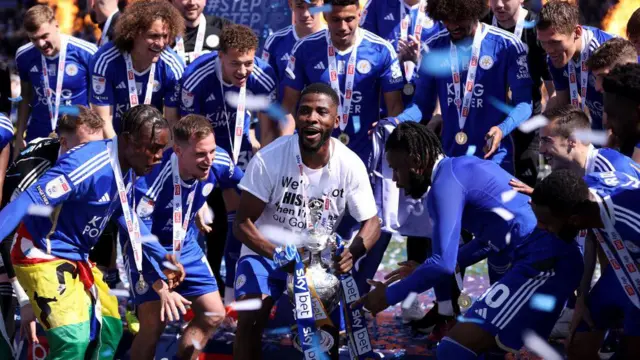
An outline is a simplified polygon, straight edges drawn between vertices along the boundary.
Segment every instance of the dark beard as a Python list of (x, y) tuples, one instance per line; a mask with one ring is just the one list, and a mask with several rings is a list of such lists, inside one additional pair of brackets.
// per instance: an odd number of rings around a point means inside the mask
[(320, 134), (322, 135), (321, 136), (320, 140), (316, 146), (308, 146), (305, 142), (303, 138), (303, 134), (299, 132), (299, 144), (302, 151), (310, 153), (314, 153), (318, 151), (327, 141), (331, 136), (332, 130)]
[(416, 173), (412, 171), (409, 174), (409, 186), (404, 189), (406, 194), (410, 196), (415, 199), (420, 199), (425, 194), (428, 189), (430, 185), (430, 181), (428, 181), (425, 175)]

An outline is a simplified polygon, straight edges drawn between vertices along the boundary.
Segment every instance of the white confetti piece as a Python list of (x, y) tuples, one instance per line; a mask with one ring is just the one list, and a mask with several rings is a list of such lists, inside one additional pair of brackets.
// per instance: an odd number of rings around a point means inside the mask
[(309, 13), (312, 15), (316, 14), (321, 13), (331, 12), (332, 8), (332, 5), (328, 4), (322, 6), (318, 6), (310, 7), (309, 9)]
[(110, 289), (108, 293), (113, 296), (120, 298), (128, 298), (130, 295), (128, 290), (122, 289)]
[(195, 349), (199, 351), (202, 350), (202, 346), (201, 345), (197, 340), (193, 339), (192, 338), (192, 343)]
[(418, 294), (416, 292), (412, 292), (408, 294), (408, 295), (402, 303), (402, 308), (405, 309), (410, 309), (413, 303), (416, 299)]
[(179, 268), (173, 264), (167, 261), (165, 261), (161, 264), (165, 267), (170, 270), (177, 271), (179, 270)]
[(509, 221), (513, 219), (514, 217), (514, 215), (507, 210), (503, 208), (493, 208), (492, 211), (506, 221)]
[[(266, 110), (270, 106), (271, 102), (269, 96), (265, 95), (254, 95), (246, 94), (245, 105), (246, 110), (255, 111), (259, 111)], [(239, 93), (235, 92), (226, 92), (225, 98), (228, 104), (233, 107), (237, 107), (239, 100)]]
[(590, 143), (594, 145), (602, 145), (600, 146), (606, 145), (608, 140), (608, 136), (607, 132), (603, 131), (599, 131), (587, 129), (578, 129), (573, 132), (573, 136), (578, 140), (582, 142)]
[(506, 245), (509, 245), (511, 241), (511, 234), (512, 233), (508, 232), (505, 237), (505, 241)]
[(226, 315), (226, 314), (219, 312), (204, 312), (204, 315), (208, 317), (225, 317)]
[(30, 205), (27, 212), (29, 215), (43, 217), (48, 217), (52, 214), (53, 210), (54, 209), (50, 206), (42, 205)]
[(524, 345), (539, 356), (546, 360), (563, 360), (563, 357), (554, 349), (543, 339), (538, 335), (534, 332), (530, 330), (525, 330), (523, 337)]
[(547, 125), (549, 121), (545, 116), (541, 115), (537, 115), (524, 122), (518, 127), (521, 131), (525, 133), (529, 133)]
[(501, 194), (501, 199), (502, 203), (506, 203), (514, 199), (517, 194), (517, 191), (515, 190), (508, 190), (510, 191), (506, 191)]
[(473, 156), (476, 152), (477, 147), (474, 145), (470, 145), (467, 150), (466, 155), (469, 156)]
[(262, 300), (260, 299), (247, 299), (249, 300), (238, 301), (231, 304), (230, 303), (230, 308), (236, 311), (248, 311), (259, 310), (262, 306)]
[(139, 242), (144, 244), (145, 243), (150, 243), (157, 242), (159, 241), (158, 237), (152, 234), (148, 235), (146, 235), (139, 238), (138, 239)]
[(546, 312), (551, 312), (555, 308), (556, 302), (556, 297), (546, 294), (534, 294), (530, 300), (529, 306), (533, 309)]

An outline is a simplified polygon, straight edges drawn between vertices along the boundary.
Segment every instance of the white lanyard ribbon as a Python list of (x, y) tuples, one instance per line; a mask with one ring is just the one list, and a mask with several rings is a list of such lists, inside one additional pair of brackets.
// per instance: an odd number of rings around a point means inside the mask
[[(198, 58), (201, 54), (203, 49), (206, 27), (206, 19), (204, 14), (200, 14), (196, 39), (191, 61), (193, 61)], [(183, 37), (182, 36), (177, 39), (175, 49), (174, 49), (181, 57), (185, 63), (188, 63)]]
[[(419, 44), (421, 44), (421, 37), (423, 25), (426, 17), (425, 8), (426, 10), (427, 0), (421, 0), (419, 3), (419, 8), (416, 16), (416, 20), (413, 26), (413, 34)], [(406, 14), (406, 12), (404, 0), (399, 0), (400, 4), (400, 28), (401, 32), (400, 37), (405, 43), (408, 39), (408, 30), (411, 19), (410, 14)], [(415, 68), (415, 64), (411, 65), (409, 60), (404, 63), (406, 82), (410, 82), (413, 76)]]
[(244, 127), (246, 106), (246, 83), (239, 89), (238, 102), (236, 109), (235, 130), (232, 142), (231, 141), (231, 137), (229, 125), (229, 117), (226, 106), (225, 93), (223, 82), (222, 67), (219, 57), (216, 61), (216, 71), (220, 85), (222, 100), (224, 108), (224, 115), (227, 119), (227, 128), (229, 135), (230, 143), (232, 143), (232, 149), (233, 161), (237, 163), (242, 143), (242, 139), (244, 131)]
[[(521, 7), (520, 6), (518, 18), (514, 32), (515, 37), (519, 39), (521, 39), (523, 33), (524, 27), (525, 19), (528, 14), (528, 10), (525, 9)], [(492, 21), (492, 25), (497, 27), (498, 26), (498, 22), (496, 17), (494, 14)]]
[(346, 75), (345, 83), (344, 100), (341, 95), (338, 72), (336, 57), (337, 50), (332, 43), (330, 36), (330, 32), (327, 29), (326, 33), (327, 49), (327, 53), (330, 77), (331, 86), (335, 92), (339, 95), (340, 105), (338, 109), (338, 114), (340, 117), (340, 127), (341, 131), (344, 131), (348, 123), (351, 103), (353, 95), (353, 91), (355, 78), (357, 54), (357, 50), (361, 40), (362, 40), (359, 32), (355, 33), (356, 40), (353, 46), (345, 71)]
[(470, 111), (480, 54), (482, 41), (486, 35), (487, 27), (482, 27), (482, 24), (477, 24), (477, 26), (472, 46), (470, 63), (469, 64), (466, 83), (464, 90), (463, 100), (461, 102), (461, 73), (459, 69), (458, 53), (456, 45), (452, 42), (450, 46), (450, 54), (451, 68), (455, 93), (455, 103), (459, 116), (458, 118), (460, 130), (464, 130), (465, 124)]
[[(605, 226), (604, 229), (607, 235), (608, 243), (601, 233), (602, 229), (593, 229), (596, 237), (607, 257), (609, 262), (628, 297), (635, 306), (640, 309), (640, 274), (636, 265), (621, 237), (614, 227), (612, 218), (614, 210), (613, 204), (609, 196), (602, 198), (594, 192), (594, 194), (600, 208), (600, 215)], [(622, 263), (622, 267), (612, 252), (613, 247)], [(610, 217), (607, 211), (607, 207), (612, 215)]]
[(52, 131), (56, 131), (59, 113), (59, 110), (65, 71), (66, 54), (67, 50), (68, 38), (66, 35), (62, 35), (60, 41), (60, 47), (58, 59), (58, 63), (56, 77), (55, 102), (52, 102), (53, 91), (50, 87), (49, 78), (49, 73), (45, 56), (41, 55), (42, 66), (44, 95), (47, 97), (47, 101), (49, 112), (52, 129)]
[[(570, 59), (568, 63), (568, 70), (570, 90), (571, 104), (576, 107), (580, 107), (583, 111), (585, 110), (588, 82), (588, 75), (589, 71), (586, 63), (589, 56), (589, 44), (591, 40), (591, 32), (584, 28), (582, 39), (582, 49), (579, 62), (581, 71), (580, 78), (580, 92), (578, 93), (577, 77), (575, 65), (573, 59)], [(579, 101), (578, 94), (581, 98)]]
[[(127, 195), (126, 188), (124, 184), (122, 173), (118, 158), (118, 139), (117, 136), (112, 139), (112, 142), (108, 143), (111, 165), (114, 172), (119, 199), (127, 226), (127, 230), (134, 255), (135, 264), (139, 274), (142, 276), (142, 245), (139, 240), (140, 236), (140, 229), (137, 215), (132, 217)], [(135, 210), (135, 175), (132, 175), (131, 186), (133, 207)]]
[[(133, 107), (139, 105), (138, 93), (135, 80), (135, 75), (133, 67), (132, 59), (130, 53), (125, 53), (124, 56), (126, 67), (130, 106)], [(149, 71), (145, 95), (144, 100), (144, 104), (148, 105), (151, 104), (152, 97), (155, 77), (156, 62), (152, 63)]]
[(173, 251), (174, 255), (179, 256), (181, 252), (183, 243), (186, 233), (191, 215), (192, 206), (194, 201), (195, 191), (198, 185), (198, 181), (196, 180), (187, 198), (188, 207), (183, 219), (182, 208), (182, 187), (179, 173), (177, 156), (174, 152), (171, 156), (171, 161), (173, 184), (173, 217), (172, 221), (173, 225)]
[(108, 37), (107, 33), (114, 16), (119, 11), (116, 11), (110, 15), (107, 19), (103, 28), (102, 31), (101, 37), (98, 43), (98, 47), (102, 46), (102, 45), (108, 41)]

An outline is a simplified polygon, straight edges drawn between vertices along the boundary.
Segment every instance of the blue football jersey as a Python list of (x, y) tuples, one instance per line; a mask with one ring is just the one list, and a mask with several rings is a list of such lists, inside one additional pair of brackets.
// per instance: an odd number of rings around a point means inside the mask
[[(136, 211), (138, 215), (160, 242), (168, 251), (172, 251), (173, 229), (173, 183), (171, 161), (171, 157), (174, 152), (171, 147), (164, 152), (162, 162), (154, 167), (150, 173), (139, 180), (136, 184)], [(207, 197), (216, 186), (223, 188), (236, 188), (243, 175), (243, 171), (233, 164), (227, 152), (218, 147), (216, 151), (216, 155), (207, 179), (198, 181), (194, 179), (182, 182), (182, 217), (186, 216), (188, 206), (187, 199), (192, 191), (195, 191), (189, 219), (188, 230), (194, 222), (196, 213), (204, 204)], [(190, 248), (198, 246), (197, 237), (186, 238), (183, 247), (183, 254), (188, 253)]]
[[(373, 123), (380, 119), (380, 93), (399, 91), (405, 86), (395, 50), (389, 42), (374, 34), (364, 29), (359, 29), (359, 35), (362, 39), (357, 51), (356, 67), (352, 99), (347, 127), (344, 129), (348, 139), (346, 143), (366, 164), (372, 149), (372, 143), (367, 133)], [(300, 92), (307, 85), (317, 82), (330, 84), (330, 72), (328, 62), (327, 50), (328, 44), (326, 38), (328, 30), (322, 30), (298, 41), (294, 46), (290, 62), (291, 74), (287, 70), (287, 75), (283, 80), (286, 85)], [(338, 79), (342, 94), (345, 90), (346, 68), (351, 52), (350, 50), (336, 52), (336, 59), (338, 71)], [(340, 129), (336, 129), (333, 134), (337, 138), (340, 134)]]
[[(51, 255), (67, 259), (80, 261), (88, 259), (89, 251), (97, 242), (108, 221), (114, 213), (122, 213), (113, 170), (111, 166), (107, 145), (113, 140), (101, 140), (87, 143), (72, 149), (60, 156), (58, 162), (25, 191), (35, 204), (54, 207), (52, 217), (26, 216), (23, 221), (37, 246), (41, 249), (48, 249), (46, 238), (50, 240)], [(127, 174), (123, 174), (125, 183), (131, 183), (131, 171)]]
[(597, 149), (594, 147), (590, 147), (586, 163), (586, 174), (597, 172), (609, 172), (614, 171), (621, 172), (636, 178), (640, 178), (640, 165), (635, 162), (630, 158), (615, 150), (608, 148), (603, 148)]
[(0, 149), (4, 149), (5, 146), (13, 139), (14, 133), (14, 129), (13, 124), (11, 121), (4, 113), (0, 113)]
[[(455, 103), (455, 92), (453, 76), (451, 72), (450, 56), (442, 56), (438, 67), (443, 68), (438, 75), (421, 72), (416, 82), (417, 86), (414, 102), (420, 108), (423, 118), (430, 118), (436, 103), (436, 99), (439, 99), (443, 120), (442, 142), (445, 153), (449, 156), (474, 155), (480, 157), (484, 157), (485, 136), (491, 127), (503, 125), (510, 118), (491, 103), (492, 99), (506, 104), (509, 87), (513, 94), (512, 99), (528, 102), (531, 107), (531, 92), (532, 82), (527, 63), (527, 51), (522, 42), (511, 33), (495, 27), (484, 24), (488, 29), (482, 42), (470, 110), (464, 126), (464, 131), (468, 137), (466, 144), (458, 145), (454, 137), (460, 130), (458, 109)], [(468, 42), (462, 41), (457, 44), (460, 74), (460, 98), (463, 99), (471, 52), (471, 38)], [(444, 29), (423, 43), (423, 47), (429, 51), (436, 51), (449, 54), (451, 42), (448, 30)], [(513, 143), (503, 128), (504, 137), (500, 147), (493, 156), (492, 160), (498, 163), (513, 155)], [(475, 146), (475, 153), (467, 154), (471, 145)]]
[[(16, 64), (21, 81), (29, 82), (33, 89), (33, 98), (30, 105), (32, 110), (27, 131), (28, 140), (40, 137), (47, 137), (52, 131), (48, 105), (48, 99), (44, 86), (41, 53), (31, 42), (19, 48), (16, 53)], [(99, 50), (95, 45), (83, 40), (69, 36), (67, 46), (65, 61), (65, 72), (62, 84), (62, 93), (60, 97), (60, 106), (82, 105), (87, 107), (89, 103), (90, 64), (91, 57)], [(55, 103), (57, 78), (58, 56), (46, 58), (49, 86), (52, 91), (51, 101)]]
[[(115, 131), (118, 135), (122, 129), (121, 118), (124, 112), (130, 108), (126, 63), (122, 53), (115, 47), (114, 43), (108, 43), (99, 49), (91, 61), (92, 87), (91, 103), (100, 106), (113, 106), (113, 126)], [(178, 98), (179, 82), (184, 70), (183, 60), (170, 48), (166, 48), (162, 52), (156, 64), (151, 104), (162, 112), (164, 107), (178, 107)], [(141, 73), (134, 70), (139, 103), (144, 103), (150, 68)]]
[(261, 58), (271, 66), (275, 72), (279, 81), (277, 93), (277, 100), (281, 104), (284, 91), (284, 85), (282, 81), (285, 75), (285, 71), (290, 58), (292, 48), (299, 39), (298, 35), (296, 33), (294, 25), (290, 25), (270, 35), (265, 42), (263, 49)]
[[(230, 92), (239, 93), (240, 89), (230, 84), (222, 83), (217, 74), (217, 69), (219, 62), (216, 51), (202, 56), (188, 66), (181, 81), (180, 111), (182, 116), (193, 113), (206, 116), (214, 128), (215, 137), (217, 146), (231, 153), (235, 128), (236, 108), (228, 104), (225, 99), (225, 93)], [(246, 83), (247, 96), (254, 95), (266, 95), (275, 100), (277, 77), (272, 67), (261, 59), (256, 57), (254, 63), (253, 70)], [(244, 135), (242, 140), (240, 153), (236, 163), (240, 168), (244, 169), (253, 155), (249, 137), (249, 126), (251, 118), (249, 111), (245, 111)]]
[[(603, 113), (603, 95), (595, 89), (595, 76), (589, 71), (586, 102), (591, 118), (593, 129), (603, 129), (602, 119)], [(556, 90), (561, 91), (570, 91), (568, 68), (568, 64), (561, 68), (555, 68), (550, 60), (547, 56), (548, 65)], [(585, 32), (589, 32), (593, 35), (588, 45), (589, 46), (588, 57), (606, 41), (615, 36), (596, 28), (587, 26), (582, 26)], [(580, 93), (581, 64), (574, 62), (576, 71), (577, 89)], [(570, 61), (574, 61), (572, 58)]]

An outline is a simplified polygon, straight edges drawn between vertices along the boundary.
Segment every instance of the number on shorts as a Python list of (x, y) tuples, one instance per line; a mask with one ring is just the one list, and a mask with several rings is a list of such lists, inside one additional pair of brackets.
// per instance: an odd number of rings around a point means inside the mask
[(503, 284), (498, 284), (492, 288), (487, 294), (483, 296), (486, 304), (492, 308), (496, 308), (500, 307), (509, 296), (510, 292), (509, 288)]

